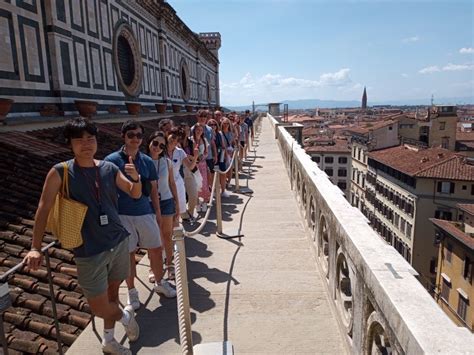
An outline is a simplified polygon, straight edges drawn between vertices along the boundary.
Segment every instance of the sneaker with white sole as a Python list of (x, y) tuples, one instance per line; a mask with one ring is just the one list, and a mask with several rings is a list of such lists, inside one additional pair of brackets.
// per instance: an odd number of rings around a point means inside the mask
[(221, 195), (222, 197), (226, 198), (230, 197), (230, 194), (226, 191), (224, 190)]
[(133, 342), (137, 340), (139, 336), (140, 331), (139, 326), (135, 318), (135, 316), (133, 308), (131, 305), (127, 305), (123, 310), (123, 311), (128, 313), (130, 317), (130, 321), (129, 321), (128, 325), (123, 324), (125, 329), (125, 331), (129, 340), (129, 342)]
[(159, 294), (161, 294), (168, 298), (175, 298), (176, 296), (176, 291), (167, 281), (163, 280), (159, 283), (155, 283), (154, 290)]
[(135, 311), (139, 309), (140, 308), (140, 304), (138, 290), (137, 290), (135, 288), (128, 290), (128, 292), (127, 305), (131, 305)]
[(106, 345), (102, 345), (102, 350), (104, 354), (123, 355), (131, 355), (132, 353), (131, 351), (119, 343), (114, 339), (111, 341), (106, 343)]
[(154, 273), (150, 270), (148, 275), (148, 279), (150, 283), (155, 283), (155, 277)]

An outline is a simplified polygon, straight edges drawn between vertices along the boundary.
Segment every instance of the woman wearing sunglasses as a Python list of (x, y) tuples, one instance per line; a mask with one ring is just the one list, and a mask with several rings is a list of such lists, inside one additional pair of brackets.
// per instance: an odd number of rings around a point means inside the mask
[(192, 156), (188, 156), (185, 151), (178, 146), (180, 135), (180, 131), (176, 126), (169, 131), (167, 149), (166, 155), (171, 160), (173, 167), (173, 174), (177, 191), (179, 210), (179, 214), (183, 217), (187, 217), (186, 200), (186, 192), (183, 178), (180, 173), (181, 166), (183, 165), (186, 169), (193, 170), (196, 166), (199, 152), (195, 148)]
[[(166, 257), (166, 266), (168, 279), (175, 280), (174, 269), (172, 264), (173, 256), (172, 234), (174, 221), (178, 221), (179, 217), (179, 201), (173, 171), (173, 166), (171, 161), (165, 155), (167, 148), (167, 140), (164, 132), (160, 131), (156, 131), (148, 138), (147, 151), (148, 155), (152, 158), (154, 164), (157, 170), (158, 178), (158, 190), (161, 213), (161, 236), (165, 251)], [(150, 280), (153, 281), (154, 275), (150, 270)]]

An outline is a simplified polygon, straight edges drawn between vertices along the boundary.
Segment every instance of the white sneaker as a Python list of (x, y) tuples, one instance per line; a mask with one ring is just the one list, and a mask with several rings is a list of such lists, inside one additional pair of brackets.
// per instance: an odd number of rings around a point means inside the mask
[(224, 190), (221, 195), (222, 197), (226, 198), (230, 197), (230, 194), (225, 190)]
[(162, 279), (161, 283), (155, 283), (154, 290), (159, 294), (161, 294), (168, 298), (175, 298), (176, 296), (176, 291), (167, 281), (163, 280)]
[(113, 340), (107, 343), (105, 344), (107, 345), (102, 345), (102, 350), (104, 354), (125, 355), (130, 355), (133, 353), (128, 349), (126, 348), (115, 340), (114, 338)]
[(128, 325), (123, 324), (125, 325), (124, 326), (129, 342), (133, 342), (137, 340), (139, 336), (140, 331), (139, 326), (135, 318), (135, 316), (133, 308), (131, 305), (127, 305), (123, 310), (123, 311), (128, 313), (130, 317), (130, 320)]
[(150, 270), (148, 275), (148, 279), (150, 283), (155, 283), (155, 277), (154, 273)]
[(129, 291), (128, 292), (127, 305), (131, 305), (132, 306), (134, 311), (138, 310), (140, 308), (140, 304), (138, 290), (134, 289), (127, 290)]

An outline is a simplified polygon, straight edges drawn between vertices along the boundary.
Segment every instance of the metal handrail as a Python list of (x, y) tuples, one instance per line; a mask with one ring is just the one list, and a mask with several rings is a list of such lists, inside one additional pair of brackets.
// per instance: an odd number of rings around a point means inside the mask
[[(51, 273), (51, 267), (50, 258), (48, 252), (49, 248), (56, 246), (59, 242), (54, 241), (41, 248), (41, 253), (43, 253), (45, 257), (49, 287), (49, 292), (51, 300), (54, 321), (56, 332), (56, 338), (58, 346), (58, 350), (59, 354), (63, 355), (62, 343), (58, 318), (57, 315), (56, 299), (55, 298), (52, 278)], [(8, 277), (16, 272), (25, 266), (25, 262), (23, 261), (8, 270), (0, 276), (0, 284), (3, 284)], [(0, 324), (0, 336), (4, 354), (8, 355), (8, 344), (5, 335), (3, 323), (3, 317), (1, 317)]]

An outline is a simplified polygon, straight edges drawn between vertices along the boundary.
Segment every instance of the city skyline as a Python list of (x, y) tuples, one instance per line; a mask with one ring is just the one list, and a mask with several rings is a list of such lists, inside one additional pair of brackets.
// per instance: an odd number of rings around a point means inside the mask
[(435, 97), (474, 97), (474, 49), (472, 29), (473, 15), (473, 4), (468, 1), (419, 1), (414, 3), (405, 1), (269, 1), (193, 1), (176, 0), (169, 2), (194, 32), (219, 31), (222, 36), (222, 47), (219, 52), (220, 66), (221, 102), (224, 106), (249, 105), (252, 101), (259, 102), (302, 99), (340, 100), (360, 100), (365, 85), (367, 89), (369, 102), (402, 101)]

